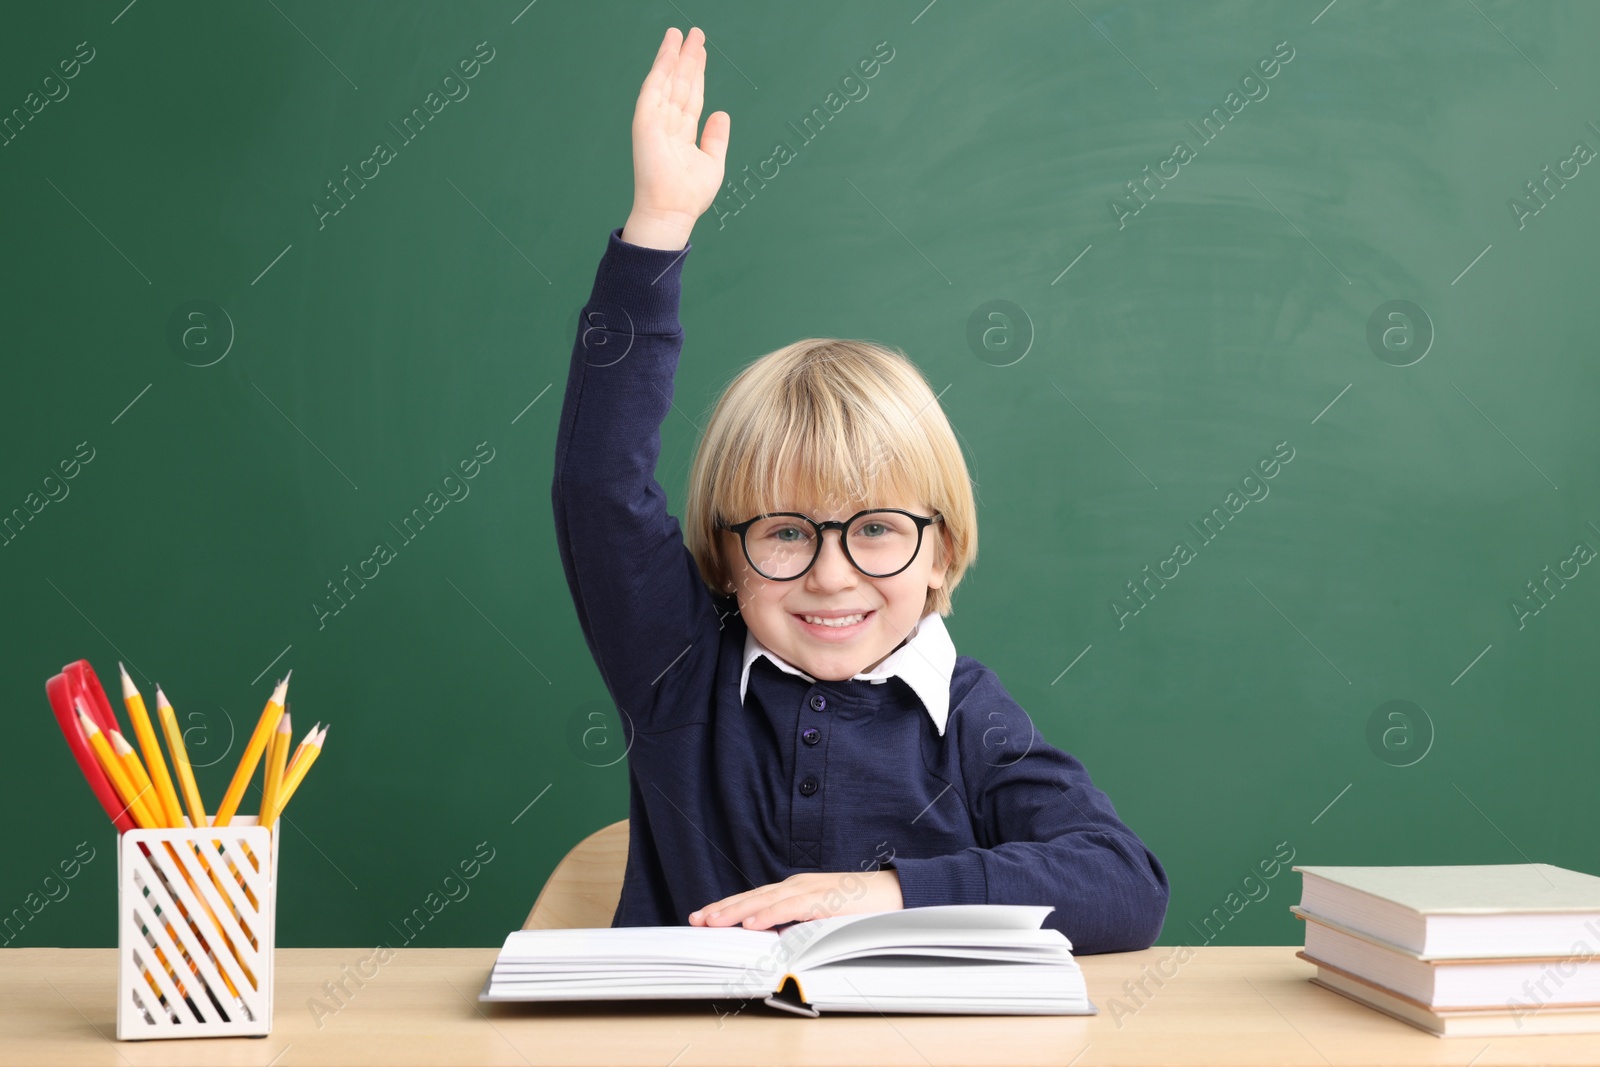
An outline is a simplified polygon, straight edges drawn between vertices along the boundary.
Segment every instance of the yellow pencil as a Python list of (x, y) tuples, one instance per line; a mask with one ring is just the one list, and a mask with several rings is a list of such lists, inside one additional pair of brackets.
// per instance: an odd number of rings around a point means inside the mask
[(253, 776), (267, 743), (277, 726), (278, 719), (282, 712), (289, 678), (287, 674), (276, 686), (264, 709), (212, 823), (215, 828), (228, 826), (240, 803), (250, 780)]
[(149, 828), (159, 825), (128, 773), (126, 766), (114, 751), (111, 744), (93, 720), (89, 717), (80, 704), (77, 710), (81, 727), (91, 747), (135, 823), (139, 828)]
[(264, 787), (260, 810), (263, 814), (270, 811), (281, 788), (292, 738), (291, 711), (286, 707), (266, 754)]
[(322, 726), (319, 721), (309, 730), (286, 765), (285, 775), (289, 773), (299, 761), (313, 738), (317, 736)]
[(272, 809), (263, 815), (262, 825), (272, 826), (306, 775), (320, 753), (328, 728), (324, 727), (313, 736), (308, 736), (301, 746), (304, 755), (298, 752), (294, 764), (287, 772)]
[(157, 828), (168, 827), (166, 812), (155, 797), (153, 786), (136, 753), (119, 731), (112, 729), (109, 733), (109, 744), (154, 821), (151, 825)]
[(197, 828), (207, 826), (207, 818), (202, 800), (187, 753), (186, 746), (173, 709), (158, 684), (156, 691), (159, 716), (177, 774), (191, 825)]
[(119, 662), (124, 701), (134, 733), (154, 787), (156, 797), (163, 810), (168, 826), (181, 828), (183, 824), (181, 807), (141, 694), (134, 685), (124, 666)]
[[(307, 733), (293, 755), (287, 762), (284, 773), (285, 780), (293, 772), (315, 740), (320, 740), (319, 735), (322, 730), (322, 725), (319, 720)], [(281, 781), (273, 805), (276, 810), (270, 813), (264, 804), (257, 825), (270, 826), (275, 822), (277, 813), (281, 812), (284, 803), (287, 799), (284, 789), (284, 785)]]
[[(195, 779), (175, 710), (158, 684), (157, 695), (158, 712), (178, 776), (191, 827), (202, 828), (209, 824), (204, 805)], [(226, 861), (236, 880), (245, 893), (252, 906), (258, 906), (257, 899), (230, 857)]]

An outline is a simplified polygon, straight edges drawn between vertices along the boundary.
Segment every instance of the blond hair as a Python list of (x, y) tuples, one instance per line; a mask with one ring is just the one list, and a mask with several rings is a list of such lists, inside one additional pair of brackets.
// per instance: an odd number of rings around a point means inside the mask
[(921, 502), (943, 517), (925, 529), (923, 551), (934, 549), (934, 565), (948, 565), (943, 586), (928, 591), (923, 613), (951, 614), (951, 595), (977, 552), (976, 508), (971, 482), (959, 443), (933, 391), (918, 368), (900, 351), (867, 341), (809, 338), (789, 344), (750, 363), (727, 385), (716, 404), (697, 449), (690, 473), (685, 513), (685, 541), (707, 586), (717, 595), (728, 596), (733, 576), (722, 550), (734, 537), (718, 530), (717, 521), (736, 522), (773, 510), (802, 510), (801, 502), (816, 509), (814, 519), (848, 507), (852, 511), (883, 504), (893, 496)]

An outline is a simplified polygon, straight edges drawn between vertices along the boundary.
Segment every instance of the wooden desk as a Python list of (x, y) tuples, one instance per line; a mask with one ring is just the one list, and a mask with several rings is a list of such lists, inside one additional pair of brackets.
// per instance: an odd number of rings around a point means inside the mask
[[(1082, 958), (1089, 990), (1101, 1013), (1096, 1017), (867, 1015), (843, 1014), (805, 1020), (750, 1001), (741, 1012), (719, 1017), (710, 1001), (641, 1004), (479, 1004), (475, 998), (496, 954), (496, 949), (402, 949), (339, 1010), (317, 1020), (308, 1004), (327, 982), (342, 979), (371, 949), (278, 949), (274, 1030), (268, 1038), (115, 1042), (115, 952), (109, 949), (0, 949), (0, 1064), (270, 1064), (277, 1067), (317, 1064), (647, 1064), (653, 1067), (767, 1063), (927, 1067), (937, 1064), (1181, 1065), (1188, 1064), (1431, 1064), (1600, 1064), (1600, 1036), (1438, 1039), (1308, 983), (1314, 968), (1293, 957), (1294, 947), (1201, 947), (1159, 988), (1147, 977), (1142, 1007), (1123, 991), (1123, 983), (1174, 967), (1173, 949), (1157, 947), (1143, 952)], [(719, 1002), (716, 1007), (732, 1012), (740, 1002)]]

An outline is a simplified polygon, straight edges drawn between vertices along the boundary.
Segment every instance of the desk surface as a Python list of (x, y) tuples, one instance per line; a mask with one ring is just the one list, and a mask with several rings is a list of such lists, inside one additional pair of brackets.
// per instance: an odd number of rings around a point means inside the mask
[[(1180, 965), (1174, 947), (1141, 951), (1081, 958), (1097, 1017), (837, 1014), (809, 1020), (750, 1002), (681, 1001), (632, 1004), (480, 1004), (475, 997), (495, 958), (496, 949), (401, 949), (336, 1012), (322, 988), (371, 955), (371, 949), (278, 949), (273, 1033), (265, 1038), (116, 1042), (115, 1030), (116, 965), (114, 949), (0, 949), (0, 1064), (253, 1064), (289, 1067), (312, 1064), (647, 1064), (653, 1067), (768, 1063), (928, 1067), (937, 1064), (1181, 1065), (1194, 1064), (1443, 1064), (1478, 1067), (1517, 1063), (1600, 1064), (1600, 1035), (1438, 1039), (1307, 982), (1315, 968), (1293, 957), (1294, 947), (1202, 947)], [(1142, 979), (1150, 995), (1128, 996), (1122, 983)], [(319, 996), (326, 1009), (319, 1019), (310, 1004)]]

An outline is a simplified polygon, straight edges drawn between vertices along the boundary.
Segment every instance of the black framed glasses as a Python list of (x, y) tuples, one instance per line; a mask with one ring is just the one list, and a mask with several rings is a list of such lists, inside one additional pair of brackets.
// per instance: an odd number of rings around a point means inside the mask
[(768, 513), (733, 525), (719, 520), (716, 527), (738, 533), (747, 562), (763, 577), (777, 581), (795, 580), (806, 573), (820, 555), (823, 534), (830, 529), (839, 530), (841, 547), (850, 563), (868, 577), (886, 578), (905, 570), (917, 556), (925, 527), (942, 520), (940, 513), (926, 518), (901, 509), (879, 508), (861, 511), (848, 519), (819, 522), (799, 513)]

